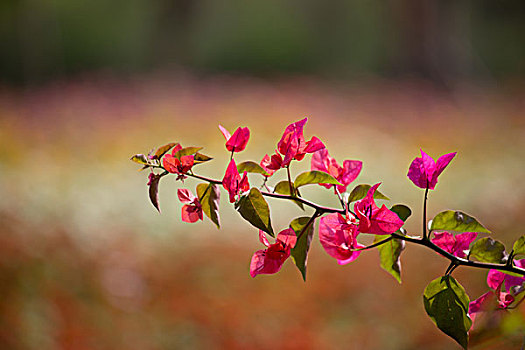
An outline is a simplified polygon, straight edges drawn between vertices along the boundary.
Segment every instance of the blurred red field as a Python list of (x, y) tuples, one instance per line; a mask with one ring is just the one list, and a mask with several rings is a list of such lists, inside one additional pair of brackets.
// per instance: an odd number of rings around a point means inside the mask
[[(495, 90), (465, 86), (463, 90), (445, 91), (418, 81), (373, 81), (354, 85), (320, 81), (302, 77), (271, 81), (223, 76), (207, 79), (181, 76), (168, 78), (148, 77), (125, 81), (94, 77), (56, 83), (32, 90), (2, 89), (0, 96), (0, 212), (2, 224), (0, 239), (0, 347), (8, 349), (269, 349), (438, 349), (459, 347), (438, 331), (424, 312), (421, 294), (426, 284), (444, 272), (448, 264), (434, 253), (409, 245), (403, 255), (403, 281), (401, 285), (379, 268), (377, 252), (369, 251), (352, 264), (341, 267), (320, 248), (316, 236), (308, 264), (308, 279), (306, 284), (290, 261), (278, 275), (251, 278), (248, 272), (251, 255), (260, 247), (256, 231), (239, 217), (223, 197), (221, 211), (223, 226), (219, 232), (210, 221), (193, 225), (180, 223), (180, 206), (174, 193), (181, 184), (170, 181), (161, 184), (161, 215), (147, 202), (146, 173), (137, 172), (129, 157), (170, 141), (203, 147), (216, 160), (198, 170), (205, 175), (221, 178), (229, 156), (223, 146), (224, 140), (216, 126), (220, 123), (231, 130), (238, 126), (249, 126), (253, 136), (241, 158), (259, 161), (265, 154), (273, 151), (284, 126), (305, 116), (310, 117), (304, 135), (320, 137), (336, 159), (361, 159), (365, 165), (357, 183), (383, 182), (382, 193), (413, 208), (413, 217), (407, 222), (410, 233), (419, 234), (422, 194), (406, 178), (407, 167), (422, 146), (432, 156), (457, 150), (459, 155), (443, 175), (429, 202), (430, 217), (444, 209), (461, 209), (479, 218), (508, 247), (523, 231), (525, 148), (525, 95), (521, 86)], [(475, 348), (520, 348), (522, 339), (524, 307), (501, 329), (495, 330)], [(458, 269), (455, 274), (473, 299), (486, 290), (484, 271)], [(273, 226), (280, 229), (302, 213), (293, 204), (271, 202)], [(305, 189), (304, 195), (328, 205), (337, 205), (327, 189), (317, 186)], [(292, 171), (296, 174), (308, 167), (309, 158)], [(188, 178), (184, 184), (193, 190), (197, 182)]]

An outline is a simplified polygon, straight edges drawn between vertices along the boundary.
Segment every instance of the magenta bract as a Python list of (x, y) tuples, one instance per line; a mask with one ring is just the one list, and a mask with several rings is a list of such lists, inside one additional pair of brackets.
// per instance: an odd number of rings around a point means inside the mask
[(361, 200), (356, 202), (354, 206), (354, 210), (359, 220), (358, 230), (362, 233), (381, 234), (390, 234), (395, 232), (403, 226), (404, 221), (399, 218), (396, 213), (390, 210), (384, 205), (380, 208), (375, 204), (373, 196), (380, 184), (379, 183), (370, 188), (366, 196)]
[(184, 203), (190, 203), (182, 206), (182, 219), (184, 222), (193, 223), (199, 220), (203, 220), (203, 212), (201, 204), (198, 198), (192, 194), (190, 190), (184, 189), (178, 189), (177, 194), (180, 201)]
[(259, 239), (268, 249), (260, 250), (253, 255), (250, 266), (250, 275), (254, 277), (259, 274), (273, 274), (279, 271), (286, 260), (291, 254), (291, 250), (295, 245), (297, 241), (297, 237), (294, 230), (289, 228), (280, 232), (277, 236), (274, 244), (270, 244), (266, 236), (266, 233), (261, 230), (259, 232)]
[(249, 185), (247, 176), (247, 172), (244, 172), (242, 179), (239, 173), (235, 161), (232, 159), (229, 164), (224, 177), (222, 181), (223, 187), (228, 191), (230, 203), (235, 203), (237, 195), (241, 193), (249, 190)]
[(342, 265), (346, 264), (354, 260), (360, 255), (361, 251), (353, 250), (355, 249), (365, 247), (357, 242), (357, 237), (359, 233), (358, 229), (358, 225), (355, 219), (335, 213), (324, 216), (320, 221), (319, 230), (319, 239), (322, 246), (329, 255), (337, 259), (339, 264)]
[(455, 236), (448, 232), (440, 232), (435, 234), (433, 239), (431, 240), (432, 242), (446, 251), (460, 258), (466, 258), (465, 251), (469, 249), (470, 244), (476, 239), (478, 234), (474, 232), (466, 232), (458, 234)]
[(443, 155), (436, 162), (427, 154), (422, 149), (421, 151), (422, 158), (415, 158), (411, 164), (407, 175), (412, 182), (417, 186), (424, 189), (428, 188), (433, 190), (436, 186), (438, 177), (448, 165), (455, 156), (456, 152)]
[[(330, 156), (327, 149), (323, 148), (315, 152), (312, 157), (311, 164), (311, 170), (323, 171), (331, 175), (339, 181), (343, 186), (337, 185), (337, 190), (340, 192), (345, 192), (348, 185), (355, 180), (361, 171), (363, 162), (354, 160), (345, 160), (342, 167), (338, 164), (336, 160)], [(320, 184), (328, 189), (333, 186), (328, 184)]]
[(278, 152), (285, 156), (281, 166), (284, 167), (290, 164), (292, 159), (301, 160), (303, 159), (306, 153), (312, 153), (321, 149), (325, 148), (324, 144), (315, 136), (310, 140), (306, 142), (303, 133), (303, 128), (307, 121), (307, 117), (297, 122), (288, 125), (285, 130), (281, 139), (278, 144)]
[(248, 142), (250, 135), (250, 130), (246, 127), (242, 128), (242, 127), (237, 128), (233, 135), (232, 135), (223, 127), (219, 124), (219, 128), (226, 140), (226, 147), (228, 151), (233, 152), (240, 152), (244, 150)]
[[(470, 303), (469, 306), (469, 315), (473, 321), (478, 312), (482, 312), (494, 307), (494, 303), (497, 309), (505, 309), (511, 305), (515, 300), (515, 296), (525, 288), (525, 277), (512, 276), (497, 270), (493, 269), (489, 271), (487, 278), (487, 284), (491, 290)], [(525, 268), (525, 259), (515, 260), (514, 261), (515, 266)]]

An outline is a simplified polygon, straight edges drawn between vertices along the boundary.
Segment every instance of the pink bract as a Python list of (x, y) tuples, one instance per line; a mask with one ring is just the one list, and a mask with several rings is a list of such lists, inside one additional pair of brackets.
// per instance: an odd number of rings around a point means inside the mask
[(297, 122), (288, 125), (285, 130), (281, 139), (278, 144), (278, 152), (285, 156), (281, 166), (284, 167), (290, 164), (291, 159), (302, 160), (307, 153), (312, 153), (326, 147), (316, 136), (306, 142), (303, 133), (303, 128), (307, 121), (307, 117)]
[(177, 180), (182, 178), (182, 180), (187, 176), (183, 176), (194, 166), (194, 155), (181, 156), (180, 159), (175, 156), (176, 154), (183, 147), (179, 145), (181, 144), (177, 144), (173, 149), (171, 154), (164, 155), (163, 160), (163, 165), (166, 170), (171, 173), (178, 174)]
[(399, 218), (396, 213), (390, 210), (384, 205), (380, 208), (376, 205), (373, 197), (375, 192), (380, 184), (379, 183), (370, 188), (366, 196), (361, 200), (356, 202), (354, 206), (354, 210), (359, 220), (358, 230), (362, 233), (381, 234), (390, 234), (395, 232), (403, 226), (404, 221)]
[(319, 228), (319, 239), (322, 246), (329, 255), (337, 259), (339, 264), (342, 265), (346, 264), (354, 260), (360, 255), (361, 251), (353, 250), (355, 249), (365, 247), (357, 242), (357, 237), (359, 233), (357, 227), (357, 223), (355, 219), (350, 219), (338, 213), (332, 213), (321, 218)]
[(240, 152), (244, 150), (248, 142), (250, 135), (250, 130), (246, 127), (242, 128), (242, 127), (237, 128), (232, 136), (223, 126), (219, 125), (219, 129), (223, 134), (226, 140), (226, 147), (228, 151), (233, 152)]
[(435, 189), (438, 177), (444, 170), (456, 155), (456, 152), (443, 155), (436, 162), (427, 154), (422, 149), (421, 151), (422, 158), (415, 158), (411, 164), (407, 175), (412, 182), (417, 186), (424, 189)]
[(477, 233), (473, 232), (467, 232), (458, 234), (455, 236), (448, 232), (440, 232), (435, 234), (433, 239), (431, 240), (432, 242), (446, 251), (460, 258), (466, 258), (465, 251), (469, 249), (470, 244), (477, 238)]
[[(491, 290), (470, 303), (469, 306), (469, 315), (473, 321), (478, 312), (482, 312), (492, 308), (505, 309), (511, 305), (515, 300), (515, 296), (523, 290), (525, 281), (525, 277), (512, 276), (497, 270), (491, 269), (488, 274), (487, 279), (487, 284)], [(525, 267), (525, 259), (515, 260), (514, 261), (515, 266), (523, 268)]]
[(229, 164), (224, 177), (222, 181), (224, 188), (228, 191), (230, 203), (235, 203), (237, 195), (241, 193), (249, 190), (249, 185), (247, 176), (247, 172), (244, 172), (242, 179), (239, 173), (235, 161), (232, 159)]
[[(340, 192), (345, 192), (348, 185), (356, 179), (362, 169), (362, 162), (354, 160), (344, 160), (342, 168), (336, 160), (330, 156), (327, 149), (323, 148), (315, 152), (312, 157), (311, 164), (311, 170), (323, 171), (331, 175), (339, 181), (343, 186), (337, 185), (337, 190)], [(326, 188), (330, 188), (334, 185), (320, 184)]]
[(199, 220), (203, 220), (203, 212), (201, 204), (198, 198), (192, 194), (190, 190), (184, 189), (178, 189), (177, 194), (180, 201), (184, 203), (190, 203), (182, 206), (182, 219), (184, 222), (193, 223)]
[(297, 239), (294, 229), (289, 228), (280, 232), (277, 236), (274, 244), (270, 244), (264, 232), (259, 230), (259, 239), (268, 249), (260, 250), (253, 255), (250, 266), (250, 275), (254, 277), (259, 274), (273, 274), (279, 271), (286, 260), (291, 254), (291, 249), (295, 246)]

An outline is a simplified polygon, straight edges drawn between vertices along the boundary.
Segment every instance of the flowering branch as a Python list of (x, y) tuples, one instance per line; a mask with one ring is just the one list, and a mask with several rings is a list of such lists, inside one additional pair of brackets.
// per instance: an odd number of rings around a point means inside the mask
[[(237, 164), (234, 156), (245, 149), (250, 136), (249, 128), (239, 128), (231, 135), (224, 127), (218, 126), (226, 140), (225, 146), (231, 155), (224, 177), (219, 180), (196, 174), (192, 167), (213, 159), (201, 153), (199, 147), (183, 147), (179, 144), (171, 143), (161, 147), (147, 156), (138, 153), (130, 159), (150, 170), (148, 186), (150, 199), (158, 211), (158, 188), (160, 180), (167, 175), (174, 174), (179, 181), (191, 177), (204, 182), (197, 185), (196, 196), (188, 189), (177, 189), (178, 198), (182, 203), (182, 221), (193, 223), (203, 219), (204, 214), (220, 228), (219, 207), (221, 185), (228, 192), (229, 200), (242, 217), (259, 230), (259, 239), (266, 247), (253, 255), (250, 267), (251, 276), (277, 273), (290, 255), (305, 280), (308, 254), (314, 232), (315, 220), (320, 217), (318, 232), (319, 240), (325, 251), (343, 266), (358, 258), (361, 252), (375, 248), (379, 251), (381, 266), (401, 283), (401, 265), (400, 256), (407, 242), (426, 247), (447, 259), (450, 263), (443, 276), (430, 282), (423, 294), (425, 308), (435, 325), (465, 348), (468, 346), (468, 332), (476, 314), (490, 309), (488, 301), (495, 298), (499, 309), (513, 309), (523, 301), (525, 286), (525, 259), (515, 260), (516, 256), (525, 255), (525, 235), (515, 242), (510, 254), (506, 254), (503, 244), (488, 237), (477, 239), (478, 233), (491, 233), (476, 219), (463, 212), (447, 210), (436, 215), (429, 226), (427, 219), (428, 190), (434, 190), (439, 176), (454, 158), (456, 153), (445, 154), (435, 161), (424, 152), (410, 164), (407, 176), (418, 187), (424, 190), (422, 222), (422, 236), (409, 236), (402, 227), (412, 212), (407, 206), (398, 204), (388, 208), (384, 204), (380, 207), (376, 204), (375, 199), (389, 199), (377, 190), (380, 184), (357, 186), (348, 193), (347, 186), (355, 180), (361, 171), (363, 162), (347, 159), (341, 165), (330, 156), (324, 144), (314, 136), (307, 142), (303, 135), (306, 118), (287, 126), (274, 154), (265, 156), (260, 163), (247, 161)], [(293, 219), (288, 227), (275, 234), (271, 223), (270, 208), (265, 198), (288, 200), (303, 208), (307, 206), (314, 209), (314, 214)], [(487, 282), (491, 290), (472, 302), (462, 287), (451, 275), (458, 266), (463, 266), (489, 270)], [(320, 205), (302, 197), (299, 191), (300, 186), (318, 184), (333, 191), (341, 205), (341, 209)], [(301, 161), (307, 153), (312, 153), (311, 170), (300, 174), (293, 181), (289, 167), (293, 161)], [(286, 167), (287, 180), (278, 182), (272, 190), (267, 184), (268, 179), (278, 170)], [(260, 188), (250, 186), (247, 173), (261, 174), (264, 180)], [(362, 233), (375, 235), (374, 242), (367, 246), (360, 244), (357, 237)], [(271, 245), (266, 234), (276, 238)]]

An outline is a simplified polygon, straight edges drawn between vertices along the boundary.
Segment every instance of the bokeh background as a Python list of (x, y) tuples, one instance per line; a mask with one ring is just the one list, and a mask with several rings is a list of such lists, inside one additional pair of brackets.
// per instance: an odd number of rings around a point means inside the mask
[[(249, 277), (252, 252), (262, 248), (255, 229), (243, 221), (223, 197), (221, 231), (208, 221), (197, 224), (182, 224), (176, 189), (184, 186), (193, 190), (197, 182), (189, 178), (183, 185), (167, 178), (161, 182), (160, 198), (162, 214), (158, 214), (147, 199), (147, 176), (128, 157), (172, 141), (203, 147), (215, 160), (198, 168), (200, 174), (221, 178), (229, 158), (218, 123), (233, 131), (238, 126), (249, 126), (253, 136), (238, 160), (258, 160), (274, 150), (285, 126), (308, 115), (305, 137), (319, 136), (336, 159), (361, 159), (365, 166), (356, 183), (383, 183), (380, 189), (396, 203), (405, 203), (414, 209), (406, 228), (413, 234), (420, 234), (422, 192), (409, 182), (405, 172), (421, 146), (434, 157), (457, 150), (458, 154), (430, 196), (429, 216), (445, 209), (461, 209), (480, 219), (508, 247), (524, 232), (525, 188), (525, 3), (521, 1), (419, 1), (293, 1), (174, 0), (82, 1), (2, 0), (0, 10), (0, 349), (447, 349), (459, 347), (433, 325), (424, 312), (421, 295), (427, 283), (444, 272), (448, 263), (430, 251), (409, 245), (403, 255), (403, 281), (401, 285), (379, 268), (377, 251), (364, 252), (354, 263), (341, 267), (320, 248), (316, 237), (309, 258), (307, 283), (289, 261), (278, 275)], [(525, 313), (522, 307), (501, 323), (473, 336), (473, 348), (521, 348)], [(485, 271), (459, 269), (454, 273), (474, 299), (486, 290)], [(302, 213), (294, 204), (271, 201), (272, 221), (278, 231)], [(304, 190), (306, 196), (327, 205), (338, 205), (330, 191), (316, 185)], [(292, 168), (294, 175), (309, 168), (309, 157)]]

